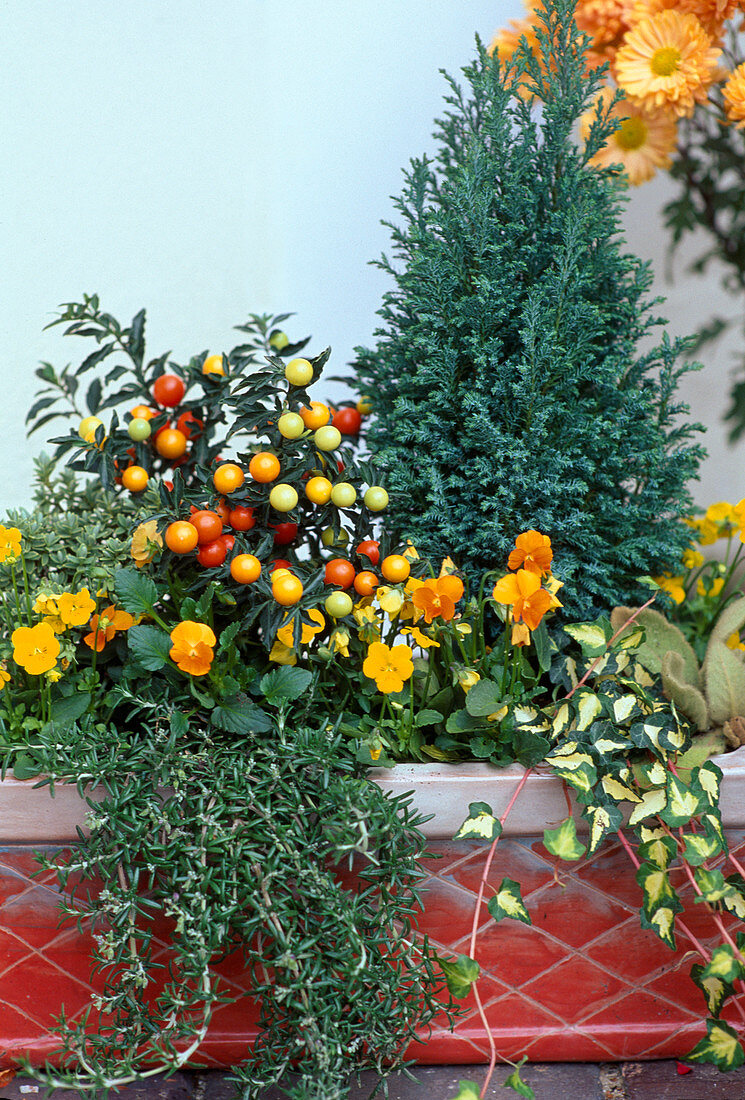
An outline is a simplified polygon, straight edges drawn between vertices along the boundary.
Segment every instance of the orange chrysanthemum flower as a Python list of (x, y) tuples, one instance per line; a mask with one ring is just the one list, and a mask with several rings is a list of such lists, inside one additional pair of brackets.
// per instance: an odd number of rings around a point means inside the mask
[(734, 70), (724, 86), (723, 94), (726, 112), (728, 119), (736, 124), (736, 128), (745, 128), (745, 63), (742, 63)]
[(427, 623), (431, 623), (436, 616), (448, 622), (453, 618), (455, 611), (455, 604), (463, 597), (464, 589), (462, 580), (454, 575), (446, 574), (437, 578), (425, 580), (417, 587), (412, 596), (412, 601), (415, 607), (424, 612), (424, 616)]
[(169, 633), (173, 644), (169, 654), (180, 670), (194, 676), (202, 676), (208, 672), (214, 657), (213, 649), (217, 640), (211, 628), (205, 624), (185, 619)]
[(691, 14), (697, 18), (707, 33), (713, 38), (718, 39), (722, 32), (724, 23), (733, 16), (738, 6), (738, 0), (634, 0), (628, 15), (629, 22), (633, 24), (665, 10), (672, 10), (682, 15)]
[(368, 648), (368, 653), (363, 665), (363, 674), (374, 680), (379, 691), (385, 694), (401, 691), (404, 683), (413, 675), (412, 649), (406, 645), (395, 645), (391, 647), (381, 642), (373, 642)]
[(554, 598), (541, 585), (540, 576), (521, 568), (517, 573), (507, 575), (499, 580), (493, 590), (493, 598), (498, 603), (512, 606), (512, 614), (514, 622), (523, 621), (531, 631), (537, 629), (545, 613), (554, 605)]
[(553, 557), (550, 538), (533, 529), (518, 535), (515, 541), (515, 548), (510, 554), (508, 560), (508, 568), (515, 570), (521, 567), (529, 572), (542, 576), (548, 575)]
[(111, 605), (100, 613), (92, 616), (89, 623), (90, 633), (83, 638), (84, 643), (98, 652), (102, 651), (107, 642), (113, 639), (117, 632), (127, 630), (133, 625), (135, 621), (132, 615)]
[(716, 66), (721, 50), (711, 45), (711, 41), (697, 18), (691, 14), (682, 15), (672, 10), (666, 10), (650, 18), (641, 21), (628, 32), (615, 60), (615, 73), (619, 86), (645, 110), (652, 111), (668, 106), (679, 116), (691, 115), (696, 103), (705, 101), (707, 89), (716, 76)]
[[(662, 110), (652, 113), (646, 112), (630, 100), (626, 99), (615, 104), (611, 110), (610, 117), (619, 120), (619, 126), (607, 140), (604, 146), (591, 158), (590, 163), (600, 168), (620, 164), (632, 185), (638, 185), (652, 178), (658, 168), (669, 168), (672, 153), (676, 145), (677, 122), (671, 112)], [(583, 115), (580, 121), (580, 131), (583, 139), (587, 139), (595, 113), (594, 109)], [(607, 102), (614, 94), (611, 88), (604, 88), (598, 97)]]
[(40, 675), (49, 671), (55, 666), (60, 650), (60, 643), (50, 625), (42, 621), (31, 627), (19, 627), (12, 632), (11, 641), (14, 648), (13, 653), (14, 661), (32, 675)]
[(586, 56), (589, 65), (593, 68), (604, 62), (612, 59), (622, 42), (623, 37), (629, 26), (628, 17), (629, 0), (578, 0), (575, 17), (578, 28), (590, 37), (592, 42)]

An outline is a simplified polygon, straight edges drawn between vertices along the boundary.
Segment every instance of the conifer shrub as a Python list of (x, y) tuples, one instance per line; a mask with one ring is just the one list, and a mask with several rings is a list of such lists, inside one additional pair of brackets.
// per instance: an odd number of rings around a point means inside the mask
[(574, 143), (575, 124), (597, 95), (603, 77), (587, 71), (582, 58), (587, 41), (575, 28), (570, 0), (548, 0), (534, 51), (524, 39), (511, 60), (502, 63), (477, 42), (477, 58), (464, 70), (465, 86), (448, 77), (447, 109), (436, 130), (437, 154), (412, 160), (397, 207), (403, 224), (391, 225), (393, 252), (378, 263), (394, 280), (384, 299), (374, 348), (357, 350), (355, 388), (372, 399), (374, 414), (366, 435), (391, 495), (385, 524), (434, 557), (450, 552), (472, 578), (504, 559), (517, 532), (535, 527), (553, 540), (556, 575), (566, 582), (566, 614), (585, 619), (612, 605), (637, 603), (645, 591), (637, 578), (674, 569), (689, 538), (681, 518), (691, 510), (688, 484), (705, 452), (694, 439), (701, 426), (684, 420), (689, 409), (675, 396), (680, 377), (692, 367), (680, 358), (687, 342), (663, 337), (651, 351), (650, 331), (661, 324), (650, 296), (650, 267), (624, 250), (619, 227), (624, 182), (617, 171), (587, 166), (615, 125), (601, 100), (584, 149)]

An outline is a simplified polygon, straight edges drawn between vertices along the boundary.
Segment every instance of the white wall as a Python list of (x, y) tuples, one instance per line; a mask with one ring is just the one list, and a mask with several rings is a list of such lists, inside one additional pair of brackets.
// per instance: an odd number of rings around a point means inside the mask
[[(520, 0), (377, 0), (302, 2), (298, 0), (94, 0), (27, 0), (3, 6), (4, 59), (0, 71), (3, 104), (1, 184), (5, 279), (0, 280), (0, 377), (6, 402), (0, 444), (0, 510), (28, 501), (32, 456), (44, 441), (25, 438), (23, 420), (35, 389), (34, 368), (44, 358), (59, 365), (80, 359), (83, 344), (43, 330), (59, 304), (96, 290), (104, 307), (126, 321), (143, 305), (148, 308), (150, 355), (171, 349), (178, 361), (201, 349), (222, 350), (233, 344), (231, 328), (251, 312), (295, 310), (294, 334), (314, 334), (313, 349), (333, 345), (330, 373), (341, 373), (355, 345), (369, 341), (385, 280), (368, 262), (388, 246), (388, 232), (378, 224), (392, 213), (389, 196), (400, 191), (401, 167), (427, 149), (444, 88), (439, 67), (455, 73), (472, 55), (474, 32), (489, 40), (496, 27), (521, 13)], [(660, 253), (663, 247), (652, 200), (636, 196), (629, 240), (641, 253)], [(695, 413), (715, 424), (726, 387), (724, 364), (695, 391), (708, 402)], [(679, 283), (670, 309), (679, 327), (694, 320), (690, 289)], [(703, 496), (745, 495), (745, 488), (717, 491), (718, 470), (711, 466)], [(712, 439), (719, 466), (726, 460)]]

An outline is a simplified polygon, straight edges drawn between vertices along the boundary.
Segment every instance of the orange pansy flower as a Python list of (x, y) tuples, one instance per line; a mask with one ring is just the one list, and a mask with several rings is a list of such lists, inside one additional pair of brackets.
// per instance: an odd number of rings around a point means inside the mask
[(17, 664), (33, 675), (40, 675), (49, 671), (54, 667), (61, 648), (59, 641), (49, 624), (42, 622), (32, 627), (19, 627), (12, 632), (13, 658)]
[(510, 554), (508, 560), (508, 568), (515, 570), (521, 568), (539, 576), (548, 575), (553, 557), (550, 538), (533, 529), (516, 536), (515, 548)]
[(524, 621), (531, 631), (537, 629), (544, 615), (554, 604), (554, 598), (541, 586), (540, 577), (534, 573), (521, 568), (517, 573), (507, 575), (499, 580), (493, 589), (493, 597), (496, 602), (512, 606), (512, 615), (515, 622)]
[(173, 645), (169, 655), (181, 671), (193, 676), (202, 676), (208, 672), (214, 657), (213, 649), (217, 639), (211, 628), (205, 624), (185, 620), (177, 625), (170, 634)]
[(111, 605), (100, 613), (92, 616), (89, 623), (90, 633), (83, 638), (84, 643), (98, 652), (102, 651), (105, 645), (120, 631), (125, 631), (133, 625), (135, 621), (132, 615)]
[(412, 596), (412, 602), (417, 609), (424, 612), (424, 616), (427, 623), (431, 623), (435, 617), (439, 617), (446, 621), (450, 621), (453, 617), (455, 612), (455, 604), (462, 598), (464, 591), (464, 586), (461, 579), (451, 574), (446, 574), (436, 578), (425, 580), (417, 587)]

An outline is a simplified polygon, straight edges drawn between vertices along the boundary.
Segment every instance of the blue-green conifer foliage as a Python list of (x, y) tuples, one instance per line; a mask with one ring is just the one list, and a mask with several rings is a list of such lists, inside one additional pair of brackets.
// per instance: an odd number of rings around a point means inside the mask
[(663, 336), (651, 351), (650, 329), (658, 326), (648, 266), (624, 251), (619, 225), (624, 183), (619, 171), (592, 168), (587, 162), (614, 129), (607, 107), (598, 106), (585, 147), (575, 143), (577, 118), (593, 103), (603, 77), (586, 71), (582, 56), (587, 40), (576, 31), (570, 0), (549, 0), (535, 55), (524, 40), (510, 65), (501, 64), (480, 45), (462, 86), (448, 77), (447, 111), (436, 125), (437, 155), (412, 161), (397, 208), (403, 223), (391, 226), (393, 253), (379, 262), (395, 283), (385, 295), (373, 349), (357, 349), (355, 387), (374, 401), (366, 438), (386, 476), (391, 502), (384, 521), (392, 533), (411, 538), (419, 550), (436, 559), (449, 553), (474, 580), (488, 569), (502, 570), (516, 534), (534, 527), (551, 538), (567, 616), (589, 618), (614, 604), (636, 604), (650, 595), (637, 578), (676, 569), (689, 536), (681, 517), (691, 512), (688, 484), (704, 454), (676, 392), (681, 375), (692, 367), (680, 360), (685, 343)]

